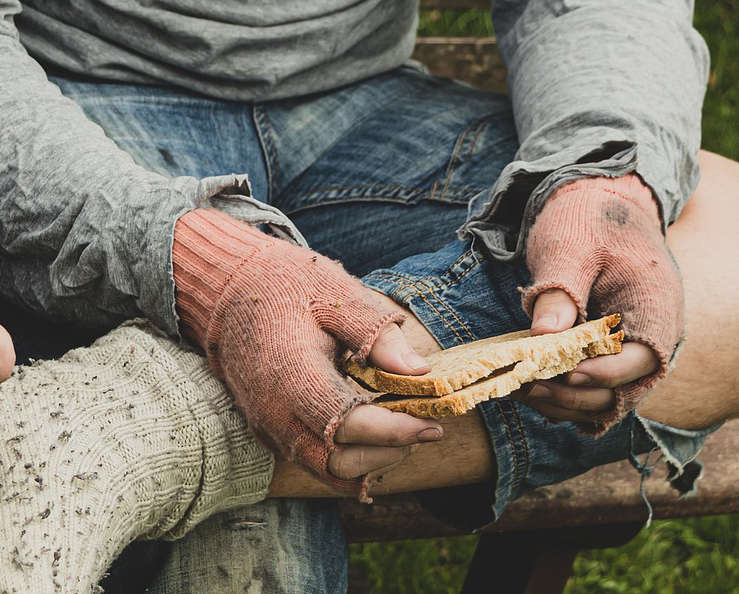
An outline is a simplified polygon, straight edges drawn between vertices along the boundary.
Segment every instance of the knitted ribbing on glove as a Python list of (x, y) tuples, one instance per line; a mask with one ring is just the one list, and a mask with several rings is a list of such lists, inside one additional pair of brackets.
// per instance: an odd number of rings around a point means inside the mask
[(71, 351), (57, 361), (46, 361), (18, 368), (0, 390), (0, 593), (84, 593), (97, 590), (96, 584), (122, 549), (136, 537), (176, 538), (216, 511), (256, 502), (265, 498), (273, 467), (273, 456), (254, 439), (223, 384), (214, 377), (203, 357), (182, 350), (150, 326), (143, 323), (120, 327), (88, 348)]
[(577, 304), (581, 322), (590, 314), (594, 317), (621, 312), (623, 329), (627, 339), (640, 342), (652, 348), (660, 359), (660, 368), (656, 373), (616, 389), (616, 405), (614, 410), (593, 416), (593, 426), (581, 425), (585, 432), (600, 434), (636, 405), (657, 380), (664, 376), (683, 331), (683, 295), (679, 273), (662, 235), (657, 205), (651, 192), (636, 175), (630, 174), (620, 178), (594, 178), (582, 179), (562, 186), (547, 200), (531, 229), (527, 244), (526, 261), (532, 275), (532, 285), (523, 292), (523, 308), (531, 316), (537, 295), (548, 289), (559, 288), (567, 292)]
[(214, 210), (196, 209), (179, 218), (175, 228), (173, 260), (177, 304), (184, 333), (203, 347), (216, 374), (225, 380), (247, 418), (251, 429), (268, 447), (305, 466), (326, 483), (367, 500), (363, 479), (340, 480), (328, 472), (328, 457), (334, 446), (333, 435), (347, 414), (358, 404), (369, 402), (373, 396), (350, 386), (337, 369), (339, 356), (344, 349), (352, 350), (358, 359), (365, 359), (384, 326), (403, 318), (402, 314), (381, 312), (369, 301), (367, 289), (336, 262), (312, 251), (262, 233), (255, 228)]

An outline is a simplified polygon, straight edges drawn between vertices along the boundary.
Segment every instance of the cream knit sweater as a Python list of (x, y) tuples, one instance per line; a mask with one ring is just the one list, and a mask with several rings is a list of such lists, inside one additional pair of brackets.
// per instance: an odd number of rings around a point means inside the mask
[(265, 497), (273, 468), (273, 456), (254, 439), (221, 382), (216, 379), (201, 356), (182, 350), (145, 322), (125, 323), (89, 348), (71, 351), (57, 361), (45, 361), (18, 368), (0, 390), (0, 593), (81, 593), (94, 591), (105, 570), (128, 543), (139, 537), (177, 538), (214, 512), (259, 501)]

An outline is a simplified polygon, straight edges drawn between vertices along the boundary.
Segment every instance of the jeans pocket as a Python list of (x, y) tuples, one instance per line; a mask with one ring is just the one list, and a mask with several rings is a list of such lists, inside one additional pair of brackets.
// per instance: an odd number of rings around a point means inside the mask
[(518, 147), (511, 109), (507, 97), (425, 75), (407, 67), (323, 95), (258, 105), (257, 124), (266, 146), (271, 171), (273, 204), (288, 214), (309, 208), (341, 202), (378, 200), (403, 204), (412, 204), (425, 200), (466, 205), (473, 196), (492, 185), (500, 172), (514, 156)]

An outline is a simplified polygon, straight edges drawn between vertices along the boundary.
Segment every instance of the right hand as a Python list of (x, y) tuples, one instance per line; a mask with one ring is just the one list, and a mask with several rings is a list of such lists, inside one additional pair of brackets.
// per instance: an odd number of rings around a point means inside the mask
[[(373, 303), (371, 293), (334, 261), (312, 251), (264, 234), (253, 227), (211, 210), (197, 210), (186, 214), (176, 223), (173, 256), (177, 301), (185, 331), (202, 345), (215, 372), (226, 381), (256, 436), (268, 447), (307, 468), (330, 485), (365, 496), (367, 486), (357, 477), (392, 463), (408, 453), (407, 445), (417, 442), (416, 434), (427, 428), (441, 432), (437, 423), (367, 411), (349, 416), (357, 406), (371, 401), (374, 396), (350, 385), (337, 369), (339, 354), (348, 348), (361, 360), (372, 354), (372, 361), (390, 371), (405, 373), (425, 373), (430, 367), (411, 350), (395, 322), (403, 318), (401, 311), (385, 312)], [(341, 439), (352, 445), (330, 458)]]
[[(335, 442), (340, 445), (329, 456), (329, 472), (338, 478), (347, 479), (368, 475), (374, 479), (401, 462), (416, 449), (420, 443), (437, 441), (443, 437), (442, 425), (434, 420), (416, 418), (409, 415), (370, 405), (359, 405), (350, 412), (336, 431)], [(430, 369), (427, 365), (418, 367), (422, 360), (409, 346), (404, 334), (396, 324), (386, 326), (373, 345), (369, 358), (372, 364), (389, 372), (411, 375), (424, 373)], [(404, 360), (409, 357), (419, 357), (413, 368)]]

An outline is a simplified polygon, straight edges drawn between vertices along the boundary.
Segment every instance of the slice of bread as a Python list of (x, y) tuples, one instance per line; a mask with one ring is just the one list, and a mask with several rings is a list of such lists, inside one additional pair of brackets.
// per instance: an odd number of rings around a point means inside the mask
[[(588, 322), (559, 333), (531, 337), (528, 331), (517, 332), (473, 342), (427, 356), (433, 370), (423, 376), (407, 376), (388, 373), (375, 368), (360, 366), (350, 360), (346, 365), (347, 371), (359, 382), (369, 387), (386, 393), (375, 400), (374, 404), (399, 412), (404, 412), (419, 417), (440, 417), (465, 413), (484, 400), (508, 395), (526, 382), (551, 378), (574, 369), (579, 362), (589, 357), (620, 352), (624, 332), (609, 333), (620, 321), (618, 314)], [(413, 398), (403, 397), (414, 394)]]
[[(485, 339), (455, 347), (427, 356), (433, 370), (422, 376), (409, 376), (390, 373), (370, 366), (361, 366), (350, 359), (345, 365), (347, 372), (359, 382), (372, 390), (400, 395), (429, 396), (442, 396), (454, 393), (492, 376), (498, 370), (512, 367), (508, 373), (517, 372), (512, 377), (523, 379), (521, 383), (532, 380), (525, 374), (548, 370), (559, 370), (548, 377), (571, 370), (580, 361), (587, 357), (614, 351), (624, 337), (622, 333), (610, 334), (611, 329), (618, 325), (620, 317), (616, 314), (584, 323), (559, 333), (531, 337), (528, 330)], [(490, 378), (501, 385), (503, 374)]]

